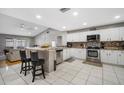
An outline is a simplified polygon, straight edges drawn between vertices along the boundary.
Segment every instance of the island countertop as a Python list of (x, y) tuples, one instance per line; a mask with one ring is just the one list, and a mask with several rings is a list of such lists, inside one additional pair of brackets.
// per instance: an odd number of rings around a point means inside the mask
[(30, 51), (34, 51), (34, 50), (38, 51), (38, 55), (40, 59), (41, 58), (45, 60), (45, 65), (44, 63), (45, 71), (49, 73), (50, 72), (54, 71), (54, 62), (56, 59), (56, 49), (54, 48), (37, 48), (39, 47), (34, 48), (32, 47), (28, 47), (30, 48), (26, 48), (27, 54), (30, 55)]

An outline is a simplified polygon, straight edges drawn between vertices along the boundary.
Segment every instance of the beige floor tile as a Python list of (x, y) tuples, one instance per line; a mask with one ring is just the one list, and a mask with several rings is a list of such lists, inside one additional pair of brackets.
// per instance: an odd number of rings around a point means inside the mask
[(6, 81), (6, 85), (26, 85), (26, 81), (25, 83), (24, 80), (20, 78), (19, 79), (7, 82)]
[(86, 80), (85, 80), (82, 78), (83, 79), (76, 77), (71, 81), (72, 84), (77, 85), (85, 85), (86, 84)]
[(103, 83), (102, 78), (95, 77), (93, 76), (89, 76), (88, 81), (87, 80), (88, 84), (93, 83), (94, 84), (98, 84), (102, 85), (102, 81)]
[(51, 85), (49, 83), (44, 80), (37, 80), (33, 82), (28, 85)]
[(59, 78), (60, 79), (57, 79), (54, 83), (53, 81), (52, 85), (69, 85), (71, 84), (67, 81)]
[(66, 73), (66, 75), (65, 73), (62, 77), (61, 75), (61, 78), (69, 82), (74, 78), (74, 75)]
[(85, 80), (87, 80), (89, 75), (89, 74), (81, 72), (79, 72), (75, 77)]

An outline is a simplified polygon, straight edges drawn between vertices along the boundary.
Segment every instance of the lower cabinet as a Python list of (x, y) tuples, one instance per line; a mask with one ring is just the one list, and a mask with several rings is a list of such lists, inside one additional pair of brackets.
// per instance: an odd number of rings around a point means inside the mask
[(123, 51), (111, 50), (101, 50), (101, 62), (107, 63), (120, 65), (124, 65), (124, 52)]
[(86, 49), (72, 48), (65, 48), (67, 49), (63, 49), (63, 60), (65, 60), (69, 58), (74, 57), (81, 59), (86, 59)]
[(124, 51), (118, 51), (118, 63), (117, 61), (118, 65), (124, 65)]
[[(101, 56), (101, 62), (105, 63), (114, 64), (120, 65), (124, 65), (124, 51), (112, 50), (101, 50), (100, 54)], [(63, 60), (70, 59), (68, 58), (75, 57), (80, 59), (84, 59), (85, 61), (86, 57), (86, 49), (72, 48), (67, 48), (63, 49)]]
[(70, 49), (68, 48), (64, 49), (63, 50), (63, 60), (69, 59), (71, 57), (70, 53)]
[(66, 50), (67, 49), (63, 49), (63, 60), (66, 60), (67, 59)]

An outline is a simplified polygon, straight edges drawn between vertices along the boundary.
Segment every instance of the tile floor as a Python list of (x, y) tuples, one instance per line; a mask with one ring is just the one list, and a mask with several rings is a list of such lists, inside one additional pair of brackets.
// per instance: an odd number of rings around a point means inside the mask
[(32, 75), (30, 71), (27, 76), (25, 76), (22, 74), (20, 74), (20, 64), (15, 65), (7, 67), (1, 68), (0, 69), (0, 85), (34, 85), (123, 85), (124, 83), (124, 68), (119, 67), (110, 65), (105, 65), (104, 63), (103, 67), (98, 67), (82, 63), (82, 60), (76, 60), (70, 63), (68, 62), (63, 62), (63, 63), (57, 66), (57, 70), (48, 74), (47, 72), (46, 75), (46, 79), (43, 79), (43, 77), (37, 77), (34, 83), (30, 82), (32, 81)]

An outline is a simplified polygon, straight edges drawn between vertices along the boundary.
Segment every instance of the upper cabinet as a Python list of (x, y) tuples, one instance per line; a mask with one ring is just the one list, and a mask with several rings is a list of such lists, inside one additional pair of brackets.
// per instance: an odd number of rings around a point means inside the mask
[(87, 32), (78, 32), (74, 33), (71, 33), (67, 34), (67, 42), (86, 42)]
[(120, 28), (114, 28), (101, 30), (100, 33), (101, 39), (99, 40), (104, 41), (123, 41), (124, 39), (124, 28), (122, 27), (118, 27)]
[(79, 41), (84, 42), (86, 42), (87, 32), (79, 32), (78, 38), (79, 36)]
[(118, 41), (119, 39), (119, 31), (117, 31), (114, 29), (105, 29), (100, 31), (100, 37), (101, 35), (100, 40), (103, 41)]
[(118, 28), (119, 30), (119, 39), (120, 41), (124, 41), (124, 27)]
[(82, 32), (68, 33), (67, 36), (67, 41), (70, 42), (86, 42), (87, 40), (87, 35), (91, 35), (100, 34), (100, 41), (124, 41), (124, 27), (119, 27), (117, 28), (103, 29), (102, 30), (90, 31), (83, 32), (82, 30)]

